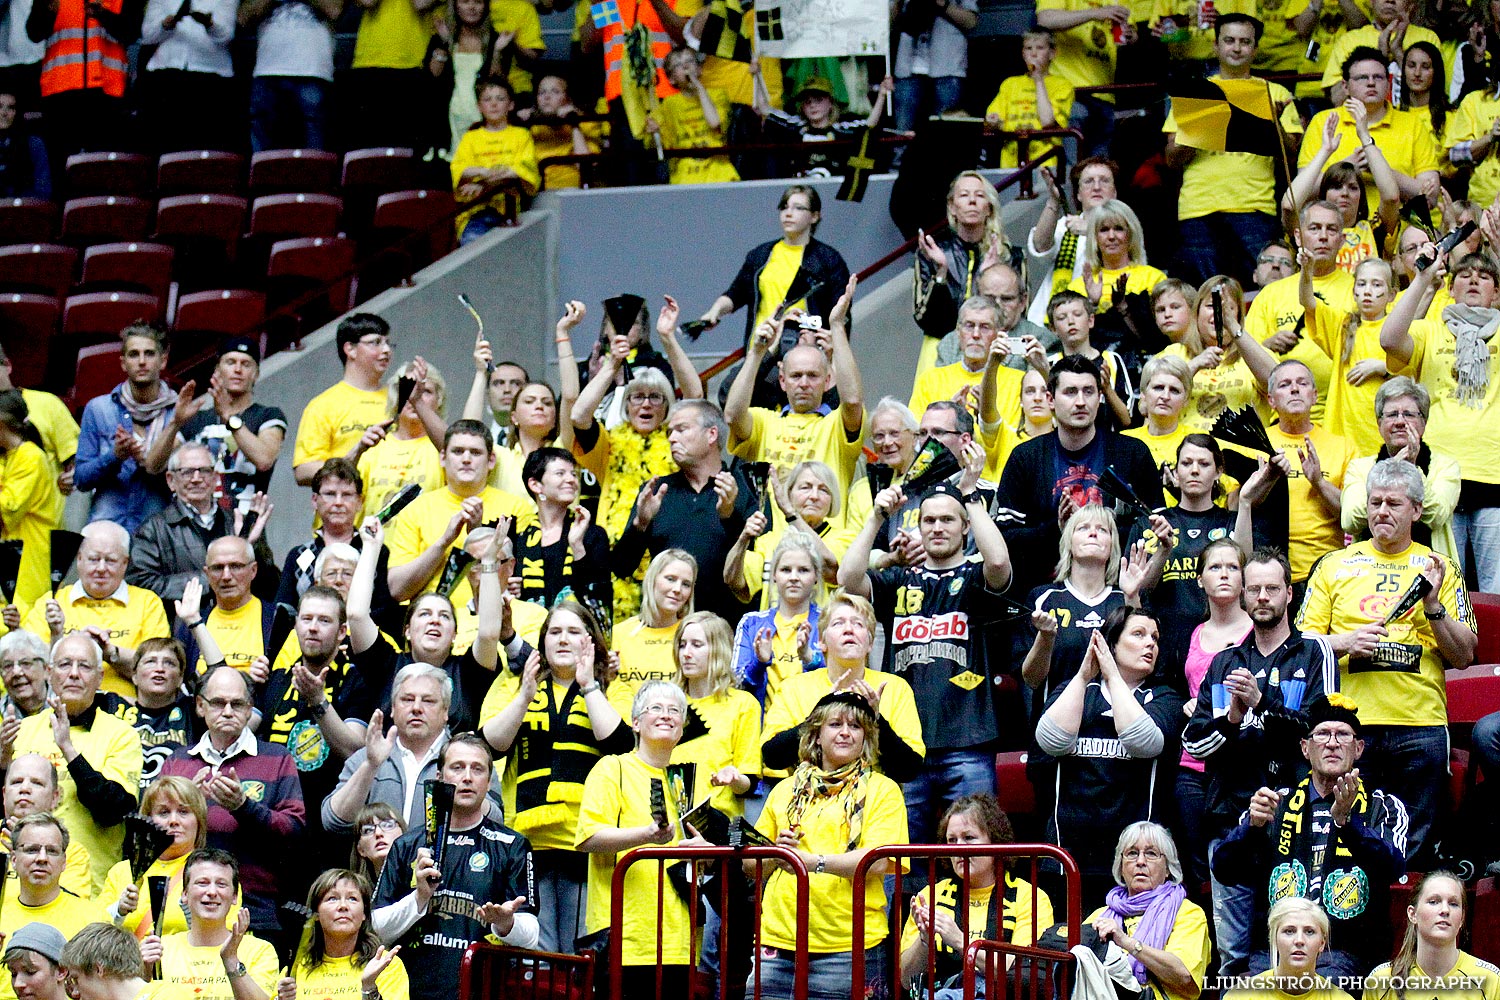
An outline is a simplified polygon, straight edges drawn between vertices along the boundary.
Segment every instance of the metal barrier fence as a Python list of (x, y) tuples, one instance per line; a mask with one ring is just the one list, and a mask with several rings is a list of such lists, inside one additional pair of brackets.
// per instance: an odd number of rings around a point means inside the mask
[[(968, 844), (964, 845), (893, 845), (872, 849), (861, 858), (853, 878), (852, 995), (862, 995), (866, 977), (864, 943), (866, 939), (865, 912), (867, 877), (874, 866), (901, 859), (926, 859), (926, 875), (921, 892), (928, 892), (938, 883), (938, 859), (994, 858), (1001, 865), (993, 891), (1001, 896), (994, 903), (1003, 907), (1005, 871), (1024, 879), (1030, 884), (1030, 899), (1017, 901), (1030, 906), (1033, 940), (1045, 929), (1035, 922), (1044, 859), (1056, 862), (1065, 881), (1067, 938), (1069, 950), (1078, 944), (1082, 917), (1081, 876), (1075, 860), (1065, 850), (1049, 844)], [(1007, 979), (1013, 981), (1016, 996), (1040, 1000), (1054, 995), (1041, 989), (1046, 963), (1067, 963), (1069, 953), (1002, 942), (985, 942), (984, 950), (991, 954), (986, 980), (998, 982), (995, 956), (1030, 957), (1032, 962), (1012, 961)], [(905, 898), (902, 888), (906, 876), (897, 866), (892, 874), (891, 911), (894, 916), (890, 949), (893, 996), (901, 996), (901, 931), (904, 926)], [(973, 933), (964, 920), (965, 996), (972, 999), (975, 976), (971, 947), (983, 939), (983, 928)], [(925, 933), (927, 958), (924, 978), (929, 998), (936, 987), (936, 927), (931, 921)], [(960, 880), (960, 895), (954, 902), (954, 914), (968, 915), (970, 896), (967, 880)], [(998, 995), (987, 988), (984, 996), (991, 997)]]
[(524, 950), (480, 941), (469, 945), (462, 959), (457, 1000), (592, 1000), (594, 989), (594, 960), (592, 955), (561, 954)]

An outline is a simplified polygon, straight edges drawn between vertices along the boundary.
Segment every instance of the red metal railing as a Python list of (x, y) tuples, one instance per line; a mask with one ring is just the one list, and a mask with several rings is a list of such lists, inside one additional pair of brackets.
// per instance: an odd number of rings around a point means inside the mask
[[(938, 882), (938, 858), (957, 859), (994, 858), (1015, 875), (1022, 861), (1028, 863), (1019, 871), (1030, 885), (1030, 909), (1034, 939), (1044, 928), (1037, 926), (1038, 899), (1042, 894), (1039, 884), (1044, 859), (1056, 862), (1066, 883), (1066, 920), (1069, 948), (1078, 944), (1082, 918), (1081, 875), (1073, 857), (1060, 847), (1046, 844), (990, 844), (982, 845), (893, 845), (872, 849), (861, 858), (853, 877), (852, 995), (862, 995), (865, 981), (865, 904), (868, 876), (873, 867), (894, 859), (927, 859), (924, 893)], [(1065, 960), (1067, 954), (1034, 947), (995, 942), (986, 947), (1000, 955), (1026, 956), (1053, 961)], [(892, 995), (901, 995), (900, 926), (896, 928), (891, 955)], [(935, 927), (930, 924), (926, 932), (927, 952), (926, 979), (930, 997), (936, 970)], [(904, 913), (903, 875), (898, 866), (892, 874), (893, 912)], [(967, 914), (970, 900), (967, 883), (954, 905), (955, 914)], [(969, 948), (983, 937), (983, 929), (965, 928), (966, 964)], [(1038, 997), (1040, 962), (1031, 962), (1032, 997)], [(1003, 903), (1004, 872), (997, 871), (994, 892), (1000, 894), (995, 905)], [(1016, 962), (1011, 969), (1018, 991), (1023, 983), (1022, 963)], [(974, 976), (971, 965), (965, 969), (966, 982)]]
[[(1072, 995), (1073, 976), (1076, 959), (1071, 953), (1031, 946), (1019, 946), (1004, 942), (985, 940), (971, 940), (966, 949), (963, 971), (964, 1000), (972, 1000), (981, 995), (996, 1000), (1004, 998), (1025, 998), (1029, 1000), (1051, 1000), (1055, 997), (1068, 997)], [(1030, 960), (1030, 976), (1023, 975), (1024, 960)], [(1002, 974), (1000, 968), (1001, 961), (1007, 963), (1009, 972)], [(1004, 984), (1009, 989), (996, 989), (997, 984)], [(1054, 965), (1058, 971), (1055, 976), (1051, 970)], [(980, 991), (981, 978), (984, 984), (982, 995)]]
[(594, 959), (591, 954), (561, 954), (512, 948), (481, 941), (469, 945), (462, 959), (457, 1000), (491, 1000), (502, 997), (506, 1000), (593, 1000)]
[[(753, 891), (754, 924), (753, 945), (756, 953), (760, 951), (763, 875), (766, 862), (785, 862), (796, 881), (796, 939), (793, 1000), (807, 1000), (808, 964), (809, 879), (807, 869), (795, 852), (782, 847), (689, 847), (636, 847), (617, 861), (612, 881), (609, 958), (611, 969), (610, 1000), (623, 1000), (621, 976), (624, 942), (625, 877), (630, 868), (640, 862), (656, 862), (657, 924), (655, 997), (662, 999), (666, 942), (663, 933), (667, 894), (675, 891), (667, 885), (666, 869), (669, 862), (715, 863), (721, 866), (756, 862), (756, 876)], [(695, 956), (697, 890), (688, 903), (689, 956)], [(729, 919), (722, 920), (719, 938), (719, 960), (722, 974), (730, 937)], [(757, 962), (753, 976), (753, 989), (746, 994), (755, 1000), (761, 997), (760, 966)], [(729, 996), (728, 979), (720, 974), (720, 997)], [(722, 916), (727, 911), (727, 883), (718, 908)]]

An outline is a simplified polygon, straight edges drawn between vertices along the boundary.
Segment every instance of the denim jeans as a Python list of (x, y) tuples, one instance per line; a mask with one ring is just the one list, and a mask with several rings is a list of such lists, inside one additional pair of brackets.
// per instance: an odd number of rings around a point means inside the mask
[(1218, 212), (1202, 217), (1182, 220), (1180, 224), (1181, 242), (1179, 254), (1183, 275), (1191, 284), (1199, 285), (1218, 274), (1226, 274), (1248, 285), (1256, 265), (1256, 259), (1261, 250), (1279, 235), (1280, 227), (1274, 215), (1257, 212)]
[[(1220, 958), (1220, 974), (1228, 976), (1246, 974), (1251, 953), (1252, 937), (1251, 926), (1254, 916), (1257, 887), (1249, 886), (1226, 885), (1213, 878), (1211, 882), (1213, 921)], [(1211, 860), (1221, 841), (1216, 839), (1209, 847), (1208, 856)]]
[(586, 903), (586, 856), (572, 851), (546, 850), (534, 852), (533, 858), (537, 913), (540, 926), (538, 950), (559, 953), (572, 953), (575, 949), (575, 938), (584, 935), (584, 918)]
[[(1114, 105), (1091, 96), (1080, 95), (1075, 100), (1070, 113), (1069, 126), (1084, 131), (1082, 149), (1076, 139), (1069, 137), (1063, 141), (1069, 164), (1074, 164), (1089, 156), (1108, 156), (1115, 126), (1114, 118), (1115, 110)], [(1054, 170), (1060, 178), (1064, 173), (1062, 165), (1054, 164)]]
[(281, 148), (327, 149), (326, 124), (329, 84), (321, 79), (304, 77), (256, 76), (252, 82), (250, 98), (250, 119), (252, 152)]
[(995, 754), (983, 751), (953, 750), (949, 751), (929, 751), (920, 775), (902, 785), (908, 814), (908, 843), (935, 843), (937, 826), (942, 814), (952, 802), (965, 795), (981, 793), (995, 794), (996, 789)]
[(1500, 593), (1500, 508), (1492, 507), (1468, 511), (1460, 510), (1453, 515), (1452, 524), (1459, 553), (1466, 559), (1470, 558), (1467, 551), (1472, 550), (1472, 573), (1479, 591), (1489, 593)]
[(1438, 839), (1433, 829), (1435, 821), (1445, 807), (1448, 789), (1448, 734), (1445, 726), (1391, 726), (1371, 725), (1361, 729), (1366, 751), (1360, 761), (1360, 768), (1367, 787), (1380, 789), (1399, 798), (1408, 811), (1409, 832), (1405, 851), (1410, 871), (1428, 871)]
[(1480, 767), (1486, 781), (1500, 781), (1500, 711), (1482, 717), (1475, 725), (1471, 737), (1472, 751), (1477, 758)]
[(491, 231), (505, 226), (506, 220), (493, 209), (487, 208), (478, 212), (468, 220), (460, 237), (460, 245), (466, 245), (478, 239)]
[[(852, 991), (852, 952), (809, 954), (808, 1000), (848, 1000), (852, 996), (865, 997), (871, 1000), (886, 1000), (892, 995), (885, 980), (888, 963), (885, 944), (865, 949), (865, 991)], [(794, 994), (795, 976), (795, 957), (794, 952), (762, 947), (755, 958), (760, 977), (761, 997), (765, 1000), (791, 1000)], [(754, 996), (757, 970), (753, 968), (746, 984), (746, 996)]]
[(898, 78), (894, 82), (893, 107), (896, 130), (901, 131), (912, 131), (920, 121), (930, 115), (943, 113), (957, 107), (961, 96), (964, 77), (943, 77), (911, 76)]

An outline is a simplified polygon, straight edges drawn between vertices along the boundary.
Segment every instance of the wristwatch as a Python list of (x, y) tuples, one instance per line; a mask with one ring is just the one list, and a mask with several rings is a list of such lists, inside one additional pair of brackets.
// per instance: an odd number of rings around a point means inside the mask
[(246, 966), (243, 961), (239, 961), (236, 968), (230, 969), (226, 969), (226, 977), (230, 980), (234, 980), (246, 975), (248, 971)]
[(814, 869), (814, 873), (821, 874), (825, 873), (827, 859), (825, 855), (818, 855)]
[(233, 414), (226, 419), (225, 424), (231, 432), (237, 432), (244, 427), (244, 419), (238, 414)]
[(1429, 622), (1437, 622), (1443, 620), (1448, 617), (1448, 613), (1445, 607), (1440, 604), (1437, 612), (1426, 612), (1426, 617)]

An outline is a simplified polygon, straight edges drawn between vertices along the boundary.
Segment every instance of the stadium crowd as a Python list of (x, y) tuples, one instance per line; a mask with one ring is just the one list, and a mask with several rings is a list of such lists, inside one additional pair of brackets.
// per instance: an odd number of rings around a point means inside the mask
[[(696, 328), (745, 312), (745, 356), (713, 398), (690, 362), (679, 302), (624, 294), (598, 305), (569, 301), (554, 330), (559, 382), (541, 381), (480, 335), (469, 375), (397, 351), (419, 335), (365, 312), (343, 318), (334, 342), (341, 377), (294, 415), (257, 393), (259, 342), (229, 337), (207, 384), (167, 385), (168, 338), (145, 323), (120, 332), (121, 383), (73, 416), (57, 396), (13, 384), (0, 352), (0, 511), (4, 539), (22, 542), (0, 634), (4, 998), (264, 1000), (451, 997), (471, 941), (568, 954), (620, 940), (623, 995), (685, 994), (691, 967), (768, 996), (790, 996), (798, 947), (810, 953), (811, 997), (849, 997), (855, 944), (865, 946), (868, 996), (954, 991), (969, 937), (1037, 942), (1063, 915), (1059, 870), (1028, 880), (995, 859), (959, 861), (934, 885), (909, 871), (904, 899), (886, 895), (899, 860), (861, 867), (869, 850), (890, 845), (1011, 843), (1017, 832), (998, 802), (996, 752), (1027, 749), (1041, 838), (1070, 852), (1081, 871), (1088, 933), (1158, 1000), (1194, 1000), (1217, 975), (1237, 978), (1233, 996), (1457, 994), (1500, 1000), (1500, 969), (1459, 949), (1470, 877), (1494, 861), (1499, 806), (1482, 781), (1457, 817), (1450, 802), (1447, 672), (1471, 665), (1479, 642), (1469, 590), (1500, 594), (1500, 168), (1496, 7), (1351, 0), (1285, 9), (1264, 0), (1157, 0), (1146, 8), (1044, 0), (1020, 46), (1028, 72), (1001, 85), (987, 118), (1005, 131), (1074, 122), (1083, 159), (1047, 182), (1041, 218), (1018, 246), (1005, 239), (999, 194), (981, 172), (959, 172), (947, 189), (947, 229), (922, 235), (911, 267), (921, 358), (909, 398), (867, 399), (849, 313), (857, 285), (837, 248), (818, 239), (819, 192), (793, 183), (777, 204), (781, 235), (720, 266), (726, 286)], [(255, 143), (295, 123), (320, 144), (335, 3), (151, 4), (11, 1), (6, 44), (41, 46), (8, 80), (38, 76), (48, 143), (7, 138), (0, 181), (46, 180), (45, 157), (120, 122), (125, 43), (158, 45), (132, 92), (158, 141), (235, 142), (184, 132), (215, 117), (235, 26), (259, 38), (250, 120)], [(510, 125), (536, 57), (525, 0), (457, 0), (445, 21), (420, 0), (363, 0), (349, 116), (371, 128), (415, 128), (429, 76), (447, 80), (436, 126), (474, 239), (537, 187), (537, 127), (581, 152), (607, 133), (575, 124)], [(1160, 169), (1180, 182), (1171, 255), (1151, 263), (1135, 185), (1106, 154), (1115, 110), (1095, 88), (1150, 50), (1169, 54), (1172, 79), (1256, 81), (1255, 71), (1323, 73), (1290, 89), (1263, 80), (1271, 147), (1216, 149), (1182, 103), (1164, 118)], [(671, 141), (783, 89), (781, 69), (693, 53), (693, 13), (656, 0), (635, 12), (660, 28), (661, 136)], [(696, 881), (630, 869), (621, 924), (610, 922), (615, 860), (636, 846), (724, 844), (727, 830), (795, 851), (811, 881), (810, 921), (801, 943), (791, 866), (747, 866), (707, 892), (708, 927), (694, 929)], [(975, 0), (899, 6), (895, 125), (957, 105)], [(831, 83), (803, 82), (794, 132), (831, 135)], [(1479, 771), (1500, 779), (1500, 709), (1473, 730)], [(90, 495), (76, 556), (61, 546), (65, 495)], [(275, 510), (265, 495), (273, 474), (308, 488), (309, 510)], [(1392, 936), (1389, 885), (1420, 871), (1400, 941)], [(570, 108), (562, 79), (542, 77), (528, 106), (544, 118)], [(275, 553), (264, 535), (271, 517), (307, 523), (304, 542)], [(578, 8), (581, 41), (609, 55), (620, 38)], [(742, 921), (758, 880), (762, 939), (753, 956)], [(632, 128), (605, 73), (611, 144)], [(673, 180), (728, 180), (709, 158), (674, 170)], [(863, 942), (853, 940), (854, 877), (867, 877)]]

